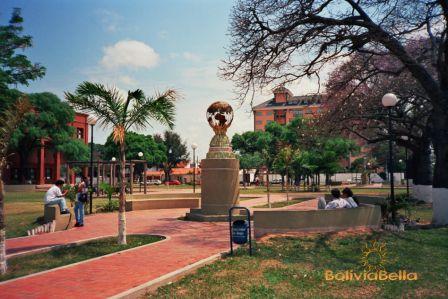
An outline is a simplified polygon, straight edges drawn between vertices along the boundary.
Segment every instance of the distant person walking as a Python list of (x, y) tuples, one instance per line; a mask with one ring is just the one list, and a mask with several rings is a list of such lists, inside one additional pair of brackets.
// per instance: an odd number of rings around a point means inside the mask
[(78, 185), (75, 207), (74, 209), (75, 213), (76, 222), (75, 226), (80, 227), (84, 226), (84, 205), (88, 200), (88, 182), (86, 177), (82, 176), (81, 182)]
[(59, 205), (61, 214), (68, 214), (70, 213), (67, 207), (65, 198), (63, 197), (67, 194), (68, 190), (62, 192), (62, 188), (64, 184), (64, 180), (57, 180), (53, 186), (46, 192), (44, 199), (44, 203), (46, 206), (58, 204)]

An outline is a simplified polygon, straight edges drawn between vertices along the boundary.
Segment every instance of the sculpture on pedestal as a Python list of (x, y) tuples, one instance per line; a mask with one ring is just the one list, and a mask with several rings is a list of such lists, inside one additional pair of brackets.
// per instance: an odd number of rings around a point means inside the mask
[(207, 110), (206, 117), (215, 134), (210, 143), (210, 147), (205, 159), (201, 161), (201, 209), (191, 209), (190, 213), (187, 213), (186, 218), (190, 220), (205, 221), (226, 221), (228, 217), (228, 210), (239, 202), (239, 163), (234, 154), (230, 145), (230, 141), (226, 133), (233, 120), (233, 108), (226, 102), (219, 101), (211, 104)]
[(206, 114), (208, 123), (212, 128), (215, 133), (210, 143), (210, 148), (207, 154), (207, 158), (236, 158), (231, 148), (229, 139), (226, 133), (227, 130), (230, 126), (233, 120), (233, 110), (231, 106), (226, 102), (218, 101), (211, 104), (207, 110)]

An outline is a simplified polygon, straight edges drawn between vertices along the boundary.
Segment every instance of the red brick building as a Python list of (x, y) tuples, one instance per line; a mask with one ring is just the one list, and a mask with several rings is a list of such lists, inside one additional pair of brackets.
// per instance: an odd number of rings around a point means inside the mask
[[(61, 178), (61, 167), (66, 161), (64, 157), (61, 153), (56, 151), (52, 145), (51, 140), (47, 139), (48, 140), (41, 140), (41, 147), (32, 149), (32, 154), (29, 155), (28, 161), (25, 162), (24, 174), (25, 182), (28, 184), (36, 184), (38, 185), (52, 183), (57, 179)], [(81, 113), (76, 113), (74, 121), (68, 124), (76, 129), (74, 138), (82, 140), (86, 144), (88, 144), (89, 136), (89, 126), (87, 121), (88, 115)], [(19, 155), (12, 153), (8, 159), (8, 163), (5, 170), (4, 179), (5, 183), (10, 184), (19, 183), (20, 181), (19, 175), (20, 161)]]
[[(300, 116), (304, 118), (311, 118), (316, 117), (325, 110), (324, 103), (326, 99), (326, 94), (319, 94), (299, 96), (294, 96), (291, 91), (283, 86), (279, 86), (273, 90), (274, 97), (273, 98), (254, 107), (253, 106), (254, 118), (254, 131), (264, 130), (266, 125), (270, 122), (274, 121), (280, 124), (286, 124), (297, 116)], [(360, 155), (352, 156), (347, 160), (340, 161), (343, 167), (348, 167), (352, 162), (358, 158), (368, 156), (370, 150), (365, 141), (355, 136), (350, 135), (345, 137), (347, 137), (355, 141), (361, 148)]]
[(256, 131), (263, 130), (268, 123), (274, 121), (280, 124), (286, 124), (297, 116), (301, 116), (304, 118), (310, 118), (315, 117), (322, 112), (323, 106), (324, 95), (318, 94), (314, 95), (294, 96), (291, 91), (283, 86), (279, 86), (273, 90), (274, 97), (272, 99), (253, 107), (254, 117), (254, 130)]

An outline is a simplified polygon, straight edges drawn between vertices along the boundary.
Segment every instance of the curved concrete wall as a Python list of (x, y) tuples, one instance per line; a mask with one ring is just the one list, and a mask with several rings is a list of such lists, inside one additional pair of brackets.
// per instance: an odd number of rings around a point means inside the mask
[(336, 231), (351, 228), (367, 227), (372, 228), (379, 228), (381, 221), (381, 211), (380, 206), (363, 204), (359, 208), (347, 209), (319, 210), (306, 211), (290, 210), (266, 210), (254, 211), (253, 215), (254, 219), (254, 227), (255, 237), (260, 237), (266, 234), (281, 233), (290, 233), (308, 231), (314, 231), (323, 232)]

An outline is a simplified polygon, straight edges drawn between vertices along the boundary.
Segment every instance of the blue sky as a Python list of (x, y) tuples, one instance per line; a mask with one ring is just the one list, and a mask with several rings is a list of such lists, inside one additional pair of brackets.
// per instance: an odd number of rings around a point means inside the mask
[[(177, 106), (177, 117), (175, 130), (190, 144), (195, 141), (199, 146), (199, 157), (203, 158), (208, 148), (208, 144), (213, 134), (205, 119), (205, 109), (215, 100), (224, 100), (236, 107), (231, 82), (225, 82), (217, 77), (219, 62), (226, 57), (225, 48), (228, 44), (227, 30), (233, 1), (227, 0), (194, 0), (189, 1), (173, 0), (158, 1), (136, 0), (75, 0), (33, 0), (15, 1), (1, 0), (0, 5), (0, 21), (3, 25), (8, 21), (13, 7), (21, 7), (24, 20), (25, 33), (33, 36), (33, 48), (25, 52), (32, 61), (41, 63), (48, 69), (45, 77), (19, 89), (30, 92), (50, 91), (63, 98), (63, 91), (73, 91), (79, 83), (85, 80), (94, 81), (116, 86), (122, 90), (142, 88), (148, 96), (168, 88), (175, 88), (181, 93), (182, 98)], [(234, 122), (228, 133), (230, 138), (234, 133), (253, 129), (253, 117), (247, 112), (251, 109), (247, 104), (236, 111)], [(95, 128), (95, 142), (103, 144), (110, 130)], [(141, 133), (154, 134), (163, 132), (163, 127), (157, 125)], [(256, 104), (270, 98), (270, 94), (266, 93), (255, 100)]]

